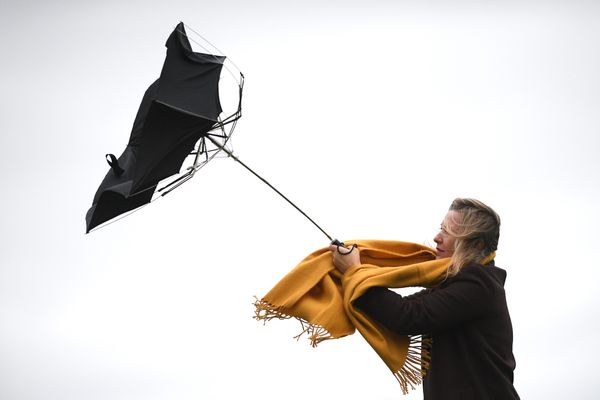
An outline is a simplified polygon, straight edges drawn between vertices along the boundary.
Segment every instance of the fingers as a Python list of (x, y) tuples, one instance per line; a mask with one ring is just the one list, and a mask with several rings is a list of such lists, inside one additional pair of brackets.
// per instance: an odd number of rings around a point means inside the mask
[(342, 255), (346, 255), (351, 254), (353, 250), (357, 248), (357, 244), (354, 244), (350, 247), (345, 246), (341, 245), (335, 245), (333, 244), (329, 246), (329, 250), (335, 253), (336, 252)]
[(360, 254), (359, 250), (356, 246), (356, 244), (354, 244), (349, 248), (342, 245), (330, 245), (329, 249), (332, 253), (332, 260), (335, 267), (343, 274), (350, 268), (355, 265), (360, 264)]

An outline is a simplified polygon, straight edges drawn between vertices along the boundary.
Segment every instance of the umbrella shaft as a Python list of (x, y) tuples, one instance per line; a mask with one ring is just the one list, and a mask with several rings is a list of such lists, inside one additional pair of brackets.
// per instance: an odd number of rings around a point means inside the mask
[(207, 137), (214, 145), (218, 147), (237, 162), (268, 186), (285, 200), (304, 216), (316, 227), (328, 238), (330, 242), (337, 241), (337, 239), (332, 239), (332, 237), (328, 234), (312, 219), (302, 210), (272, 185), (265, 179), (257, 173), (244, 163), (231, 152), (215, 140), (208, 134)]

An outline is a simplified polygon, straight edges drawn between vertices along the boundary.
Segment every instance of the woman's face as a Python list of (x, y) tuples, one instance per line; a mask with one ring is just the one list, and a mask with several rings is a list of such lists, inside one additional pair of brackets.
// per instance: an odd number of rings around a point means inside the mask
[(446, 215), (441, 225), (440, 230), (434, 238), (434, 242), (437, 244), (436, 249), (436, 259), (447, 258), (452, 257), (455, 249), (455, 245), (456, 237), (450, 235), (449, 231), (457, 232), (457, 220), (461, 215), (456, 211), (450, 210)]

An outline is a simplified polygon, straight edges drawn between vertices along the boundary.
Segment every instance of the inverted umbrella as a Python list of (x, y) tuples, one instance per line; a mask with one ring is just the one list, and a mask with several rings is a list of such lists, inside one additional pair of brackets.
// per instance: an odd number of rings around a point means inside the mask
[[(304, 212), (268, 182), (236, 157), (227, 147), (227, 143), (241, 114), (241, 101), (244, 77), (240, 71), (239, 88), (239, 99), (236, 111), (225, 118), (221, 118), (222, 110), (219, 97), (219, 81), (225, 56), (193, 52), (183, 23), (179, 23), (166, 41), (167, 55), (159, 78), (146, 90), (134, 122), (128, 145), (118, 159), (112, 154), (106, 155), (110, 168), (96, 193), (91, 207), (86, 214), (87, 232), (100, 225), (150, 202), (156, 193), (164, 195), (188, 180), (204, 165), (222, 151), (239, 163), (270, 187), (314, 224), (330, 240), (334, 240)], [(190, 154), (195, 155), (193, 165), (181, 176), (163, 185), (163, 181), (179, 173), (183, 163)]]
[[(113, 154), (106, 154), (110, 168), (95, 195), (92, 206), (86, 214), (86, 232), (107, 221), (150, 202), (160, 181), (179, 173), (183, 162), (199, 143), (193, 168), (163, 190), (175, 187), (187, 179), (222, 147), (230, 136), (237, 120), (241, 117), (241, 100), (235, 113), (224, 119), (220, 118), (222, 109), (219, 98), (219, 80), (225, 56), (193, 52), (183, 23), (179, 23), (166, 42), (167, 52), (160, 77), (146, 90), (133, 125), (129, 141), (124, 151), (118, 159)], [(240, 100), (244, 75), (240, 75)], [(203, 139), (210, 135), (216, 137), (207, 143)], [(213, 141), (221, 147), (211, 149)], [(225, 131), (227, 124), (230, 131)]]

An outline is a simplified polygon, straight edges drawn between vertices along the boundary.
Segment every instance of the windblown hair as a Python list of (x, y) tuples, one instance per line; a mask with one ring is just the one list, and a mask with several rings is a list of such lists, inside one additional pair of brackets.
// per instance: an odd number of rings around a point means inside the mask
[(452, 203), (449, 210), (458, 212), (458, 216), (455, 230), (447, 232), (456, 238), (454, 253), (452, 257), (452, 264), (448, 271), (448, 277), (455, 276), (460, 270), (464, 266), (472, 262), (479, 262), (491, 253), (497, 250), (499, 238), (500, 223), (501, 223), (499, 215), (491, 208), (478, 200), (467, 198), (457, 198)]

